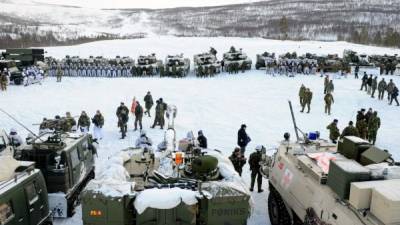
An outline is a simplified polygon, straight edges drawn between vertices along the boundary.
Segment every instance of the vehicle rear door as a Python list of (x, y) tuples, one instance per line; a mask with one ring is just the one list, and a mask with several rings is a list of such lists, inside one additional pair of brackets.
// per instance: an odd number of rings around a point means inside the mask
[(34, 225), (39, 224), (42, 218), (42, 214), (41, 212), (44, 206), (43, 203), (40, 198), (40, 194), (37, 188), (35, 181), (30, 181), (32, 182), (27, 183), (24, 188), (27, 204), (28, 208), (28, 212), (30, 224)]

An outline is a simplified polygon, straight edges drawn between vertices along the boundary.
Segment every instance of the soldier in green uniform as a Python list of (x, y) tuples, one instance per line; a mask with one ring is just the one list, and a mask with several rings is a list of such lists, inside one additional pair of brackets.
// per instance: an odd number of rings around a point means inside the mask
[(329, 77), (327, 74), (324, 79), (324, 94), (328, 93), (327, 92), (327, 88), (329, 83)]
[(94, 139), (99, 140), (101, 140), (103, 137), (102, 128), (104, 125), (104, 118), (100, 111), (98, 110), (97, 110), (95, 115), (92, 119), (92, 122), (94, 125), (93, 133)]
[(236, 147), (232, 153), (232, 154), (229, 158), (233, 165), (236, 172), (241, 176), (242, 174), (242, 169), (243, 167), (246, 163), (246, 158), (243, 156), (239, 147)]
[(363, 119), (358, 120), (356, 124), (356, 127), (358, 131), (359, 135), (359, 137), (365, 140), (367, 139), (368, 127), (368, 125), (365, 118), (361, 118)]
[(165, 70), (164, 66), (160, 66), (159, 69), (160, 73), (160, 77), (166, 76), (165, 75)]
[(4, 70), (1, 74), (0, 79), (0, 86), (2, 91), (6, 91), (7, 89), (8, 81), (8, 77), (5, 71)]
[(197, 76), (199, 77), (203, 77), (203, 66), (199, 65), (197, 69)]
[(390, 79), (389, 83), (387, 85), (386, 89), (388, 93), (388, 97), (387, 98), (390, 103), (392, 95), (394, 89), (394, 85), (396, 84), (394, 84), (392, 79)]
[(61, 82), (62, 78), (63, 72), (60, 65), (59, 66), (58, 64), (56, 73), (57, 81), (57, 82)]
[(134, 114), (135, 114), (135, 120), (134, 125), (135, 127), (134, 129), (136, 132), (137, 128), (137, 123), (139, 123), (140, 129), (141, 131), (143, 127), (142, 126), (143, 110), (143, 108), (137, 100), (136, 104), (137, 103)]
[(151, 64), (148, 68), (148, 73), (147, 74), (148, 76), (152, 76), (153, 74), (153, 70), (154, 70), (152, 65)]
[(326, 87), (326, 93), (332, 93), (334, 91), (334, 87), (333, 80), (330, 80)]
[(306, 88), (304, 85), (305, 84), (302, 84), (299, 91), (299, 98), (300, 104), (302, 107), (304, 100)]
[(86, 133), (88, 132), (90, 128), (90, 124), (91, 124), (89, 116), (87, 115), (85, 111), (82, 111), (82, 112), (78, 120), (78, 127), (82, 133)]
[(161, 97), (160, 99), (156, 101), (156, 106), (155, 111), (156, 109), (156, 114), (154, 122), (152, 127), (150, 128), (155, 128), (155, 126), (160, 125), (161, 129), (163, 129), (165, 121), (164, 118), (165, 111), (167, 106), (166, 105), (163, 101)]
[(313, 95), (310, 89), (308, 88), (306, 88), (306, 90), (304, 94), (304, 99), (301, 112), (304, 112), (305, 107), (307, 106), (308, 111), (306, 112), (309, 113), (310, 113), (310, 107), (312, 99), (312, 95)]
[(379, 117), (377, 111), (375, 111), (370, 119), (368, 123), (368, 141), (373, 144), (375, 144), (378, 130), (380, 128), (381, 122)]
[(325, 113), (329, 115), (331, 114), (331, 106), (334, 102), (334, 99), (332, 94), (330, 93), (332, 92), (327, 92), (327, 93), (324, 98), (325, 104)]
[(379, 100), (383, 100), (385, 91), (386, 91), (387, 86), (386, 82), (384, 78), (381, 78), (383, 79), (379, 82), (378, 87), (378, 98)]
[(117, 109), (116, 113), (118, 120), (118, 126), (120, 129), (121, 135), (122, 135), (121, 139), (123, 139), (126, 137), (127, 127), (127, 123), (129, 119), (129, 110), (122, 101), (120, 105)]
[(337, 126), (338, 122), (337, 118), (336, 120), (335, 118), (334, 121), (330, 124), (327, 126), (327, 128), (329, 131), (329, 137), (332, 142), (332, 143), (336, 144), (337, 142), (338, 137), (340, 136), (340, 132)]
[(210, 72), (210, 76), (213, 77), (215, 75), (216, 71), (216, 69), (214, 65), (210, 65), (209, 70)]
[(151, 117), (150, 112), (151, 109), (154, 103), (153, 100), (152, 96), (149, 90), (144, 98), (145, 105), (146, 111), (143, 113), (146, 114), (149, 116), (147, 117)]
[(73, 127), (77, 125), (76, 120), (72, 117), (70, 112), (66, 112), (65, 123), (63, 130), (65, 132), (70, 132), (72, 128)]
[(343, 130), (341, 135), (340, 137), (342, 138), (346, 136), (355, 136), (359, 137), (359, 133), (356, 127), (354, 127), (353, 122), (354, 121), (350, 121), (347, 127)]
[(376, 75), (375, 77), (372, 81), (372, 85), (371, 86), (372, 92), (371, 97), (374, 98), (374, 95), (376, 90), (378, 86), (378, 80), (377, 82), (378, 77)]
[(244, 73), (246, 69), (247, 66), (245, 61), (243, 61), (240, 66), (242, 74), (243, 73)]
[(262, 158), (262, 150), (265, 150), (264, 146), (257, 146), (256, 149), (256, 151), (251, 154), (249, 159), (249, 163), (251, 172), (251, 182), (250, 191), (253, 191), (254, 189), (255, 181), (257, 177), (257, 181), (258, 191), (259, 193), (263, 192), (262, 185), (262, 176), (260, 170), (260, 162)]

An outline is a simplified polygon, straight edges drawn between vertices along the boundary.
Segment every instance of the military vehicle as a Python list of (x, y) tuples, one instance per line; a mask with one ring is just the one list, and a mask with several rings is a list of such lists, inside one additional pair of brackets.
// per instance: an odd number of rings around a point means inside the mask
[(0, 60), (0, 71), (3, 72), (5, 68), (10, 73), (10, 77), (9, 78), (11, 83), (15, 84), (16, 85), (20, 85), (22, 84), (24, 79), (22, 75), (22, 72), (18, 69), (17, 64), (20, 61), (10, 60)]
[(91, 135), (87, 134), (61, 133), (59, 132), (44, 133), (38, 136), (32, 137), (26, 144), (21, 146), (16, 149), (15, 156), (16, 160), (30, 161), (35, 162), (35, 167), (42, 172), (47, 186), (50, 209), (53, 217), (71, 217), (74, 213), (75, 207), (79, 201), (79, 195), (81, 191), (86, 185), (88, 181), (94, 178), (94, 157), (96, 150), (92, 143)]
[(264, 52), (263, 54), (257, 54), (256, 57), (257, 58), (255, 68), (258, 70), (264, 68), (266, 69), (267, 65), (275, 62), (275, 53)]
[(349, 71), (350, 68), (343, 62), (343, 59), (339, 58), (340, 57), (336, 54), (328, 54), (327, 56), (323, 56), (319, 58), (319, 68), (321, 71), (322, 69), (324, 73), (336, 73), (341, 71), (345, 72)]
[(295, 142), (291, 142), (287, 134), (284, 139), (272, 155), (265, 152), (261, 171), (269, 180), (268, 212), (272, 225), (310, 224), (343, 225), (385, 225), (400, 224), (400, 218), (398, 214), (400, 207), (400, 191), (398, 187), (400, 183), (400, 165), (393, 160), (388, 152), (380, 149), (357, 137), (351, 136), (344, 137), (337, 146), (318, 137), (317, 132), (311, 132), (301, 140), (297, 131), (302, 131), (297, 127), (293, 112), (291, 109), (296, 135), (299, 139)]
[(242, 49), (237, 50), (232, 46), (229, 51), (223, 54), (223, 62), (225, 71), (229, 71), (227, 69), (231, 66), (236, 66), (239, 68), (243, 68), (243, 65), (245, 70), (249, 70), (251, 69), (252, 61), (246, 54), (242, 52)]
[(356, 54), (358, 53), (351, 50), (344, 50), (343, 57), (343, 62), (347, 68), (348, 67), (351, 74), (355, 74), (356, 68), (357, 66), (359, 71), (358, 73), (361, 74), (367, 73), (369, 75), (376, 75), (376, 76), (380, 75), (381, 71), (380, 72), (380, 67), (375, 66), (375, 64), (369, 61), (369, 57), (365, 54)]
[(7, 134), (4, 130), (0, 130), (0, 156), (7, 156), (5, 155), (13, 156), (14, 154), (14, 147), (13, 147)]
[(186, 77), (190, 70), (190, 62), (189, 58), (184, 58), (182, 53), (179, 55), (168, 55), (165, 60), (165, 74), (163, 75), (174, 77)]
[(47, 196), (47, 191), (45, 181), (40, 171), (40, 170), (34, 168), (34, 163), (17, 161), (10, 156), (0, 156), (0, 208), (0, 224), (5, 225), (14, 225), (18, 224), (25, 225), (52, 225), (52, 219)]
[[(194, 60), (194, 72), (196, 76), (200, 77), (209, 76), (213, 76), (213, 75), (221, 72), (221, 62), (217, 59), (216, 55), (215, 55), (210, 52), (208, 53), (203, 53), (194, 55), (193, 62)], [(198, 68), (201, 67), (200, 69)]]
[(162, 61), (157, 59), (155, 54), (153, 52), (153, 54), (146, 56), (142, 55), (141, 54), (137, 60), (137, 64), (136, 67), (138, 71), (135, 73), (140, 76), (144, 75), (148, 75), (149, 76), (158, 74), (160, 72), (160, 68), (163, 67)]
[(169, 105), (167, 110), (168, 126), (164, 140), (159, 146), (159, 151), (154, 151), (149, 145), (141, 148), (127, 148), (108, 160), (108, 164), (101, 171), (96, 178), (89, 183), (82, 194), (82, 217), (84, 225), (145, 225), (149, 224), (160, 225), (180, 224), (185, 225), (199, 224), (206, 225), (219, 225), (223, 224), (238, 225), (245, 225), (249, 216), (250, 206), (249, 202), (250, 194), (246, 185), (242, 178), (237, 174), (228, 158), (224, 157), (219, 150), (201, 149), (196, 146), (193, 140), (180, 141), (180, 149), (185, 148), (184, 152), (176, 151), (175, 131), (173, 127), (173, 121), (176, 114), (176, 108)]
[(34, 65), (39, 61), (44, 62), (44, 49), (6, 49), (6, 51), (4, 55), (6, 60), (15, 60), (20, 62), (20, 65), (16, 65), (19, 66), (30, 66)]

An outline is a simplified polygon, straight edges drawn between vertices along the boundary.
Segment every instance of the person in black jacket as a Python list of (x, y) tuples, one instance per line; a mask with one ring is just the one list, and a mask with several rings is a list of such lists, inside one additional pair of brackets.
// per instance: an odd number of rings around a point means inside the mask
[(198, 137), (197, 139), (199, 143), (199, 147), (203, 148), (207, 148), (208, 144), (207, 146), (207, 139), (204, 135), (201, 129), (199, 132), (198, 130)]
[(265, 150), (265, 147), (260, 145), (256, 147), (256, 151), (251, 154), (249, 159), (249, 163), (251, 172), (251, 182), (250, 191), (252, 192), (254, 189), (255, 181), (257, 176), (257, 181), (258, 191), (259, 193), (263, 192), (262, 185), (262, 175), (260, 171), (260, 162), (262, 158), (262, 151)]
[(125, 106), (123, 102), (122, 101), (120, 105), (117, 109), (116, 116), (117, 114), (118, 120), (118, 126), (120, 129), (121, 135), (122, 135), (121, 139), (123, 139), (126, 137), (127, 127), (127, 123), (129, 119), (129, 109)]
[(364, 74), (362, 78), (362, 84), (360, 90), (363, 90), (365, 86), (365, 91), (367, 91), (367, 88), (368, 76), (365, 71)]
[(238, 139), (237, 144), (239, 145), (241, 149), (241, 153), (244, 155), (246, 148), (246, 147), (251, 140), (249, 136), (247, 135), (246, 130), (247, 126), (244, 124), (242, 124), (241, 127), (238, 132)]
[(395, 84), (393, 90), (391, 98), (391, 100), (389, 105), (392, 105), (393, 99), (397, 104), (398, 107), (399, 105), (399, 103), (397, 98), (399, 94), (399, 90)]

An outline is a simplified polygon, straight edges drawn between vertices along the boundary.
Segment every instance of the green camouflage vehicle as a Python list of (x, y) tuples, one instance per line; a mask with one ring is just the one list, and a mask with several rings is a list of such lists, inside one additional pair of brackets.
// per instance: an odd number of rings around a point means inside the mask
[(45, 133), (28, 141), (28, 143), (17, 148), (15, 156), (16, 160), (31, 161), (35, 162), (35, 167), (42, 171), (47, 187), (50, 207), (54, 217), (71, 217), (74, 213), (75, 206), (79, 203), (79, 195), (81, 191), (86, 185), (89, 180), (93, 179), (95, 174), (94, 157), (96, 150), (92, 143), (91, 135), (87, 134), (59, 133)]
[(34, 168), (34, 163), (17, 161), (11, 157), (0, 156), (1, 165), (0, 180), (0, 225), (52, 225), (52, 219), (47, 196), (47, 191), (45, 181), (40, 171), (40, 170)]
[[(250, 194), (245, 183), (235, 170), (229, 159), (216, 150), (198, 148), (194, 142), (188, 140), (180, 142), (181, 148), (185, 145), (185, 152), (175, 151), (175, 133), (171, 121), (163, 142), (158, 147), (160, 151), (154, 152), (150, 146), (143, 146), (139, 148), (128, 148), (110, 158), (95, 179), (89, 182), (82, 194), (82, 217), (84, 225), (173, 225), (177, 224), (184, 225), (245, 225), (250, 214)], [(176, 115), (169, 106), (167, 115)]]
[(20, 65), (20, 61), (12, 60), (0, 60), (0, 71), (3, 72), (5, 68), (6, 69), (7, 69), (10, 74), (10, 82), (16, 85), (20, 85), (22, 84), (24, 79), (22, 75), (22, 73), (17, 66), (19, 63)]

